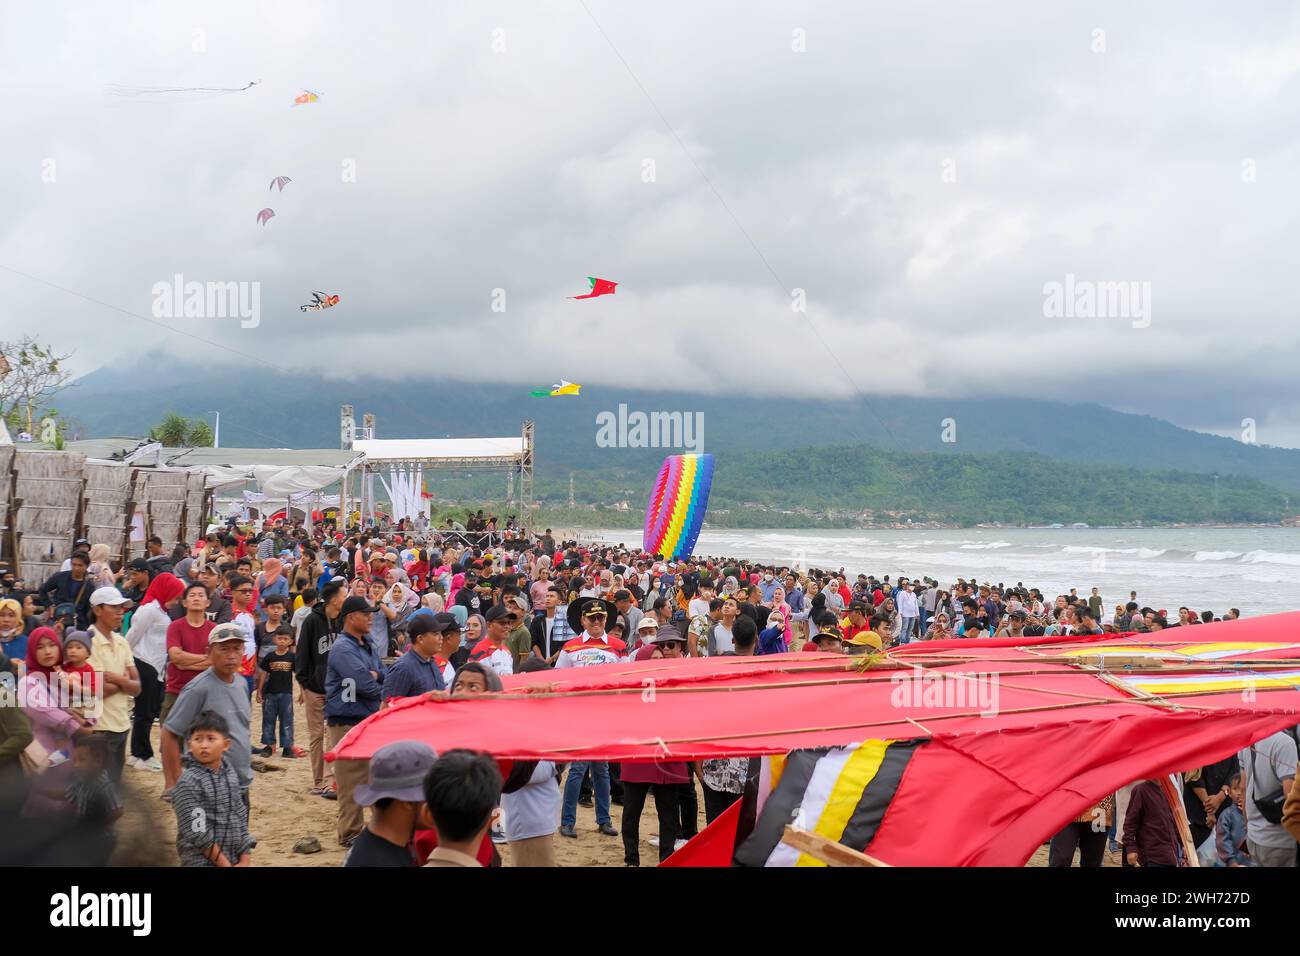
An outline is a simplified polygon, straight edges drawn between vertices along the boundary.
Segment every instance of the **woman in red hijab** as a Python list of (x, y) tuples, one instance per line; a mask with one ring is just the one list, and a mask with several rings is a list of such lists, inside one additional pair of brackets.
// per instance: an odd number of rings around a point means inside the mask
[(32, 726), (35, 740), (50, 757), (47, 767), (35, 778), (25, 810), (26, 815), (49, 815), (63, 812), (66, 804), (53, 794), (61, 793), (71, 780), (72, 764), (70, 759), (71, 741), (74, 736), (91, 733), (91, 723), (60, 706), (60, 672), (63, 662), (63, 647), (57, 632), (51, 627), (39, 627), (29, 635), (26, 659), (26, 674), (19, 685), (19, 702)]
[(172, 573), (160, 573), (151, 582), (138, 609), (134, 611), (126, 636), (132, 652), (141, 683), (141, 691), (135, 700), (132, 732), (130, 742), (131, 755), (127, 763), (136, 769), (162, 772), (161, 762), (155, 755), (150, 738), (153, 723), (161, 714), (167, 656), (167, 635), (171, 620), (169, 609), (178, 605), (186, 586)]

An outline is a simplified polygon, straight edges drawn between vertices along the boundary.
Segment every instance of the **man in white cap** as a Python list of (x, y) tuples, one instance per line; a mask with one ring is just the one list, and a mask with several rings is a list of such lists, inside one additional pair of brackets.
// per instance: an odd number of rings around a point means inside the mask
[(634, 637), (629, 646), (633, 652), (638, 652), (646, 646), (654, 643), (654, 638), (660, 627), (658, 620), (654, 615), (645, 615), (639, 622)]
[(89, 662), (98, 674), (98, 684), (104, 696), (101, 713), (93, 731), (103, 737), (108, 746), (109, 755), (106, 768), (115, 783), (119, 782), (125, 762), (126, 746), (131, 724), (129, 713), (130, 699), (141, 693), (141, 683), (129, 642), (119, 633), (125, 612), (133, 603), (112, 586), (98, 588), (91, 593), (90, 601), (92, 646)]
[(368, 782), (355, 786), (354, 799), (358, 806), (372, 808), (371, 821), (357, 836), (345, 860), (344, 867), (415, 867), (416, 862), (411, 845), (424, 800), (423, 782), (436, 759), (435, 751), (419, 741), (403, 740), (386, 745), (375, 752), (370, 761)]

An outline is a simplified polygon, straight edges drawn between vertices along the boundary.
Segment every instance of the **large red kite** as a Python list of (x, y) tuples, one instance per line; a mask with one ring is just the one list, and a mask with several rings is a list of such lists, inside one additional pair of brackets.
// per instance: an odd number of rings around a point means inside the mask
[[(440, 752), (457, 746), (483, 750), (503, 759), (651, 761), (770, 755), (769, 767), (810, 788), (821, 777), (828, 796), (852, 794), (839, 810), (824, 812), (811, 828), (893, 865), (1022, 865), (1047, 837), (1106, 795), (1129, 783), (1206, 765), (1300, 720), (1300, 612), (1156, 633), (916, 643), (871, 660), (819, 653), (650, 661), (507, 677), (504, 693), (450, 700), (406, 699), (367, 719), (342, 740), (330, 759), (366, 759), (387, 742), (418, 738)], [(779, 843), (759, 817), (744, 846), (735, 846), (737, 862), (763, 863)], [(775, 781), (763, 783), (776, 800)]]

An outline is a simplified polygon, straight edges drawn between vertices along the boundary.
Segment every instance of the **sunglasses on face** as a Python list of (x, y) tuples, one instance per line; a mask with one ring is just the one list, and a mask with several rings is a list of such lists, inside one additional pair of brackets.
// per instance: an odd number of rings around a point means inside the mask
[(657, 643), (658, 647), (666, 649), (679, 649), (684, 646), (684, 642), (678, 641), (662, 641)]

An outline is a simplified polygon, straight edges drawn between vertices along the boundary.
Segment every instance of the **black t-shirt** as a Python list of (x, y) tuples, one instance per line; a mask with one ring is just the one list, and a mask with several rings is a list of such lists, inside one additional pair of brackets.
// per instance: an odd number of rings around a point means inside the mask
[(475, 590), (469, 587), (462, 587), (458, 592), (454, 603), (458, 605), (466, 607), (469, 613), (477, 614), (482, 613), (481, 609), (483, 605), (481, 598)]
[(400, 846), (376, 835), (367, 827), (362, 830), (355, 840), (345, 860), (344, 867), (414, 867), (416, 862), (408, 846)]
[(272, 652), (260, 660), (259, 667), (268, 674), (263, 689), (263, 694), (291, 694), (293, 689), (293, 682), (296, 656), (292, 651), (282, 655), (276, 652)]

